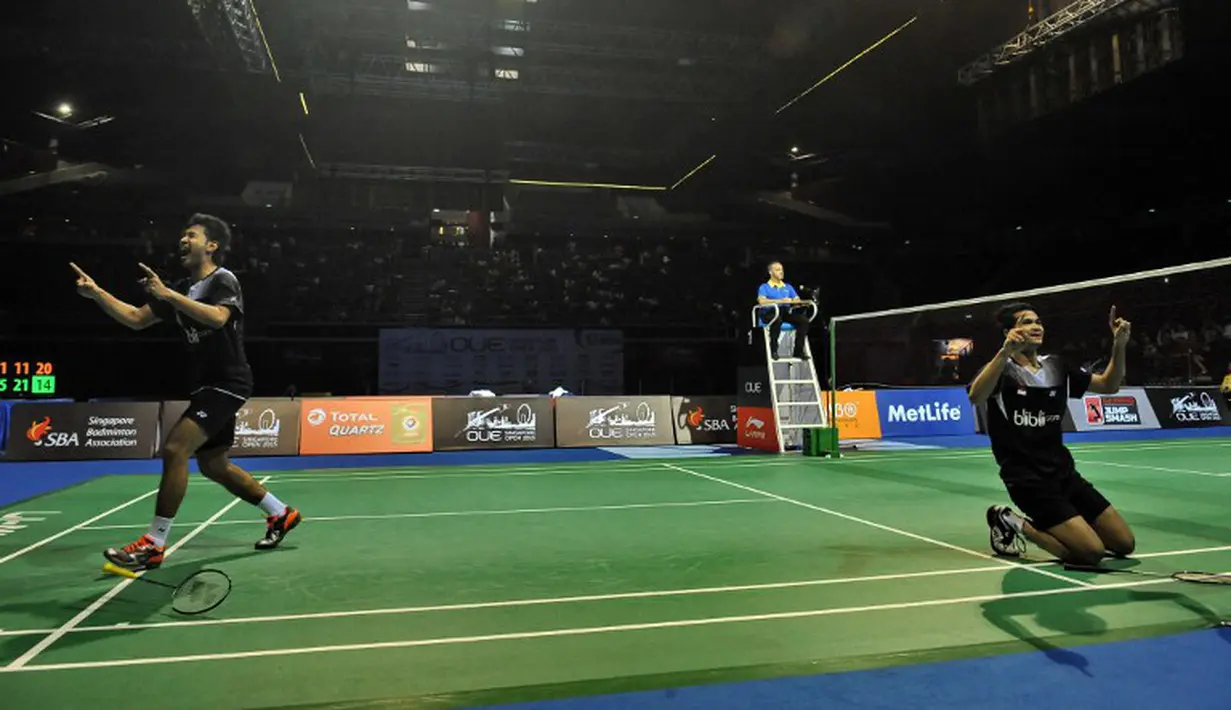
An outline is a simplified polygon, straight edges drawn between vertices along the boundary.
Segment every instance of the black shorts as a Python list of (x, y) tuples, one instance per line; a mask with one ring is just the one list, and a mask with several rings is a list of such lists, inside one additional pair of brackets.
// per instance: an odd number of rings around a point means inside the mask
[(228, 449), (234, 444), (236, 420), (237, 413), (247, 401), (237, 395), (212, 388), (202, 388), (192, 395), (188, 407), (182, 417), (196, 422), (208, 436), (207, 440), (197, 451), (206, 451), (220, 448)]
[(1029, 519), (1037, 530), (1044, 531), (1079, 515), (1090, 524), (1112, 504), (1091, 484), (1075, 471), (1057, 478), (1044, 478), (1036, 476), (1006, 476), (1004, 481), (1011, 499), (1025, 517)]

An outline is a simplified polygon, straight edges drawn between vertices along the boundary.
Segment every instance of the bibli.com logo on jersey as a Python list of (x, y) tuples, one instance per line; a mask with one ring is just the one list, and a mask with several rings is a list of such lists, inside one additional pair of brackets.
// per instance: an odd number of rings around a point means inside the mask
[(1026, 428), (1042, 428), (1050, 424), (1058, 423), (1062, 418), (1062, 414), (1049, 414), (1044, 411), (1031, 412), (1022, 410), (1016, 410), (1013, 416), (1013, 422), (1015, 426)]

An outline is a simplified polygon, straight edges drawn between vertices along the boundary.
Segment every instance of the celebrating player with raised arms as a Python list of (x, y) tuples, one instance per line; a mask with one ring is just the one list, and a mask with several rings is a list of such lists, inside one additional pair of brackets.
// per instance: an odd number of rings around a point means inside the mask
[(237, 277), (220, 265), (231, 240), (229, 225), (216, 217), (200, 214), (192, 216), (179, 241), (180, 261), (190, 276), (173, 288), (166, 286), (154, 271), (140, 263), (148, 304), (137, 307), (119, 300), (100, 287), (74, 263), (79, 294), (96, 302), (107, 315), (133, 330), (143, 329), (163, 321), (174, 322), (185, 343), (190, 384), (190, 403), (183, 416), (167, 434), (162, 448), (163, 468), (154, 517), (148, 532), (122, 549), (107, 549), (103, 555), (112, 563), (129, 570), (153, 569), (162, 563), (171, 526), (186, 493), (190, 458), (195, 455), (202, 473), (248, 503), (259, 507), (267, 516), (266, 536), (256, 542), (256, 549), (273, 549), (302, 520), (299, 511), (284, 504), (248, 473), (230, 461), (227, 454), (233, 444), (236, 415), (252, 393), (253, 377), (243, 347), (244, 302)]
[(1097, 566), (1107, 552), (1122, 556), (1132, 554), (1136, 542), (1129, 526), (1107, 499), (1076, 470), (1074, 459), (1063, 442), (1062, 421), (1070, 398), (1080, 398), (1088, 391), (1108, 395), (1119, 390), (1125, 374), (1125, 355), (1132, 324), (1116, 316), (1114, 305), (1108, 319), (1114, 342), (1110, 361), (1104, 373), (1095, 374), (1071, 365), (1057, 355), (1040, 355), (1044, 334), (1043, 322), (1030, 303), (1015, 303), (1002, 306), (995, 316), (1005, 341), (996, 356), (981, 370), (968, 387), (970, 401), (987, 406), (987, 428), (994, 456), (1011, 500), (1021, 509), (1021, 516), (1002, 504), (988, 508), (987, 514), (992, 550), (1001, 555), (1018, 556), (1024, 552), (1023, 536), (1070, 565)]

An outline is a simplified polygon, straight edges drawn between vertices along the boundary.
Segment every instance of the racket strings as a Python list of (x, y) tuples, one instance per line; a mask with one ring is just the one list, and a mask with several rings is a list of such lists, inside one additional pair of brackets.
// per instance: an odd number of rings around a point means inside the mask
[(231, 584), (230, 579), (222, 572), (215, 570), (201, 570), (182, 582), (173, 595), (173, 608), (180, 613), (195, 614), (210, 610), (222, 602), (230, 592)]
[(1231, 584), (1231, 573), (1217, 573), (1193, 571), (1183, 571), (1175, 573), (1171, 576), (1178, 581), (1208, 584)]

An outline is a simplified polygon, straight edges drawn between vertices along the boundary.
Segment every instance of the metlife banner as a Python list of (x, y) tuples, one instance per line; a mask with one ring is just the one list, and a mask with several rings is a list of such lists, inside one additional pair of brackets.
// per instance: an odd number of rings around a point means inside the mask
[(542, 394), (560, 385), (571, 391), (595, 395), (623, 393), (624, 341), (622, 332), (616, 330), (549, 329), (399, 328), (381, 330), (379, 344), (379, 391), (387, 395), (462, 395), (477, 389), (490, 389), (499, 394)]
[(1160, 428), (1160, 424), (1145, 390), (1141, 388), (1123, 388), (1117, 394), (1103, 395), (1088, 393), (1080, 399), (1068, 399), (1069, 411), (1077, 431), (1124, 430), (1143, 430)]
[(884, 438), (963, 435), (976, 433), (976, 414), (964, 388), (937, 388), (913, 390), (876, 390), (876, 402), (880, 420), (881, 434)]
[(1147, 388), (1147, 395), (1158, 420), (1163, 429), (1184, 428), (1194, 428), (1231, 425), (1231, 415), (1225, 395), (1216, 387), (1191, 387), (1189, 388)]

